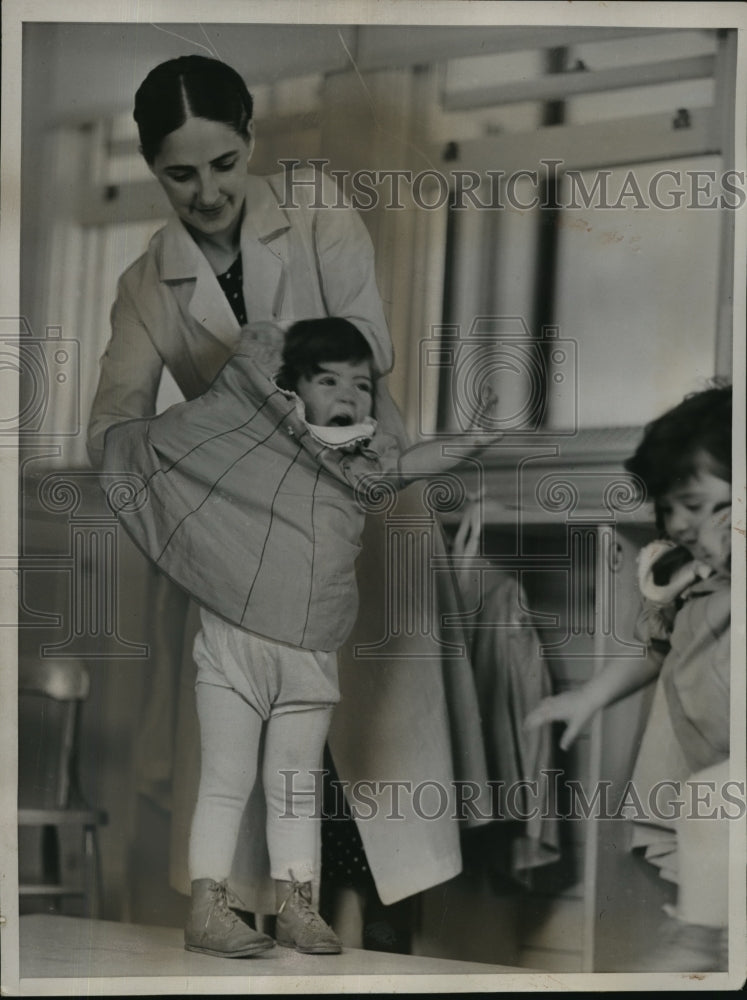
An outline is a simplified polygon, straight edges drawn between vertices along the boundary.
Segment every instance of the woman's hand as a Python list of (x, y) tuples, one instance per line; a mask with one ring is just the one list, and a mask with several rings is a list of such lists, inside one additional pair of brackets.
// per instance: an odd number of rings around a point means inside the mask
[(532, 729), (551, 722), (561, 721), (567, 724), (559, 742), (560, 749), (566, 750), (574, 743), (580, 732), (599, 707), (593, 699), (587, 685), (578, 690), (565, 692), (542, 700), (525, 718), (524, 725), (525, 729)]

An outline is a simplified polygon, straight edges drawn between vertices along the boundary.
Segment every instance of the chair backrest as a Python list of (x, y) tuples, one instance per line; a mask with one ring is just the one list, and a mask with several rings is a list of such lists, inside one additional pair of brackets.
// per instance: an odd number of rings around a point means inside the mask
[[(23, 658), (18, 667), (19, 704), (19, 804), (65, 808), (70, 804), (71, 791), (77, 791), (77, 731), (81, 704), (89, 696), (90, 678), (85, 666), (77, 660), (43, 658), (35, 659)], [(33, 708), (36, 702), (41, 703), (39, 712)]]

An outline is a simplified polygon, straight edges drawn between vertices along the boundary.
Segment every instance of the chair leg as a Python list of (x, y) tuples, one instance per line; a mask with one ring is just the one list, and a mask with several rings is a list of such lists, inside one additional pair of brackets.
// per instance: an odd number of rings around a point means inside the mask
[[(49, 825), (42, 827), (41, 838), (41, 850), (42, 882), (47, 885), (59, 885), (61, 881), (60, 848), (59, 834), (56, 827)], [(48, 909), (53, 912), (59, 912), (60, 904), (60, 897), (51, 896), (47, 905)]]
[(92, 919), (98, 918), (100, 911), (100, 872), (96, 827), (86, 827), (84, 831), (84, 847), (83, 870), (85, 897), (86, 916)]

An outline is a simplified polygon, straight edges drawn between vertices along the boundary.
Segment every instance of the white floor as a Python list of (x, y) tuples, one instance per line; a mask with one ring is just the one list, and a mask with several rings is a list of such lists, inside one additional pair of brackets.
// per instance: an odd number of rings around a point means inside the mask
[(30, 915), (20, 918), (20, 961), (21, 995), (78, 996), (93, 993), (114, 995), (156, 993), (181, 994), (195, 993), (320, 992), (363, 992), (384, 990), (441, 992), (480, 988), (489, 989), (493, 976), (515, 973), (526, 980), (527, 970), (514, 970), (506, 967), (346, 949), (339, 956), (306, 956), (280, 946), (256, 958), (231, 960), (214, 958), (184, 951), (182, 929), (143, 926), (48, 915)]

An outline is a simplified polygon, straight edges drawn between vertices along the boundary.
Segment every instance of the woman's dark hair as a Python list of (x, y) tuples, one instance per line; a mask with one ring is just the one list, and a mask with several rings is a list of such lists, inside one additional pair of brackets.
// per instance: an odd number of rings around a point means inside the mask
[(310, 378), (321, 370), (326, 362), (345, 362), (356, 363), (373, 360), (372, 350), (368, 342), (354, 324), (340, 317), (326, 317), (299, 321), (292, 325), (287, 332), (282, 357), (282, 367), (276, 379), (277, 385), (286, 390), (295, 391), (300, 377)]
[(219, 60), (198, 55), (190, 55), (176, 58), (160, 64), (149, 73), (135, 95), (134, 117), (139, 131), (141, 151), (147, 163), (151, 165), (159, 152), (164, 138), (183, 125), (189, 117), (198, 117), (225, 124), (247, 141), (253, 110), (253, 100), (242, 77), (233, 69)]
[(685, 482), (704, 469), (724, 481), (731, 482), (732, 412), (732, 390), (730, 385), (708, 389), (688, 396), (678, 405), (647, 425), (642, 440), (633, 456), (625, 464), (625, 469), (641, 479), (650, 498), (656, 500)]

